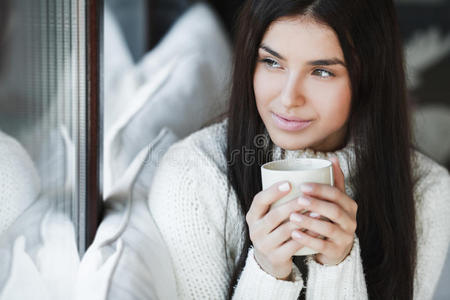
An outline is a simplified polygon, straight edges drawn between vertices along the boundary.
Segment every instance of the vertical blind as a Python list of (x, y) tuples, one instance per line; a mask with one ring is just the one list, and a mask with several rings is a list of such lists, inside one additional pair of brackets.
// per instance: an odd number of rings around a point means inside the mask
[(51, 198), (54, 208), (69, 216), (75, 226), (78, 248), (82, 254), (92, 239), (99, 218), (100, 181), (99, 152), (100, 123), (99, 104), (100, 96), (99, 65), (101, 17), (102, 1), (84, 0), (10, 0), (9, 27), (6, 38), (8, 47), (1, 74), (0, 95), (0, 129), (20, 141), (32, 158), (39, 172), (43, 192)]

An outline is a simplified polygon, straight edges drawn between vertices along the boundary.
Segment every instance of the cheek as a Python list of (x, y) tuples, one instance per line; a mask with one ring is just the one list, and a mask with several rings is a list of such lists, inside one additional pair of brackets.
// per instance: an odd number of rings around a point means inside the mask
[(351, 92), (349, 87), (347, 83), (343, 83), (329, 88), (316, 89), (317, 94), (313, 97), (318, 100), (315, 102), (316, 106), (316, 110), (318, 111), (322, 118), (332, 122), (337, 125), (343, 124), (347, 119), (349, 114), (351, 103)]
[(280, 89), (279, 83), (276, 77), (272, 75), (265, 72), (258, 67), (255, 72), (253, 83), (255, 96), (258, 107), (262, 106), (267, 105), (278, 96)]

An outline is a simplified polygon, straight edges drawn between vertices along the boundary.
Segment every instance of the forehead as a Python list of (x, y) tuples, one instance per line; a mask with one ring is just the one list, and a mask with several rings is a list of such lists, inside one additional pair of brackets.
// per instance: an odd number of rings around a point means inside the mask
[(265, 44), (288, 59), (295, 58), (319, 59), (331, 57), (336, 57), (343, 60), (343, 54), (336, 34), (332, 28), (326, 25), (320, 23), (309, 17), (298, 16), (298, 17), (280, 18), (272, 23), (264, 34), (261, 44)]

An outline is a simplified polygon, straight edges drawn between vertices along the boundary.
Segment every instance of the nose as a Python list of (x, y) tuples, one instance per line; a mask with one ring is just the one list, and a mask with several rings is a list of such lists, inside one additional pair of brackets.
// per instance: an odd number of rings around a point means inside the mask
[(303, 80), (298, 75), (290, 74), (287, 79), (281, 94), (281, 100), (282, 104), (286, 107), (302, 106), (305, 102), (305, 97), (303, 89)]

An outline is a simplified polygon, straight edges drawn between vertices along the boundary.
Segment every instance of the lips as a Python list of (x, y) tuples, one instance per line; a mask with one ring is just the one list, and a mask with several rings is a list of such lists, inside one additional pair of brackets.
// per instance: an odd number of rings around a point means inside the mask
[(277, 116), (281, 118), (286, 120), (287, 121), (291, 121), (304, 122), (308, 122), (309, 120), (300, 119), (300, 118), (293, 116), (286, 116), (282, 114), (277, 114), (275, 113)]
[(273, 119), (276, 126), (283, 130), (290, 131), (298, 131), (308, 127), (311, 123), (313, 121), (309, 120), (303, 120), (299, 118), (295, 117), (289, 117), (281, 116), (277, 114), (272, 112), (272, 119)]

